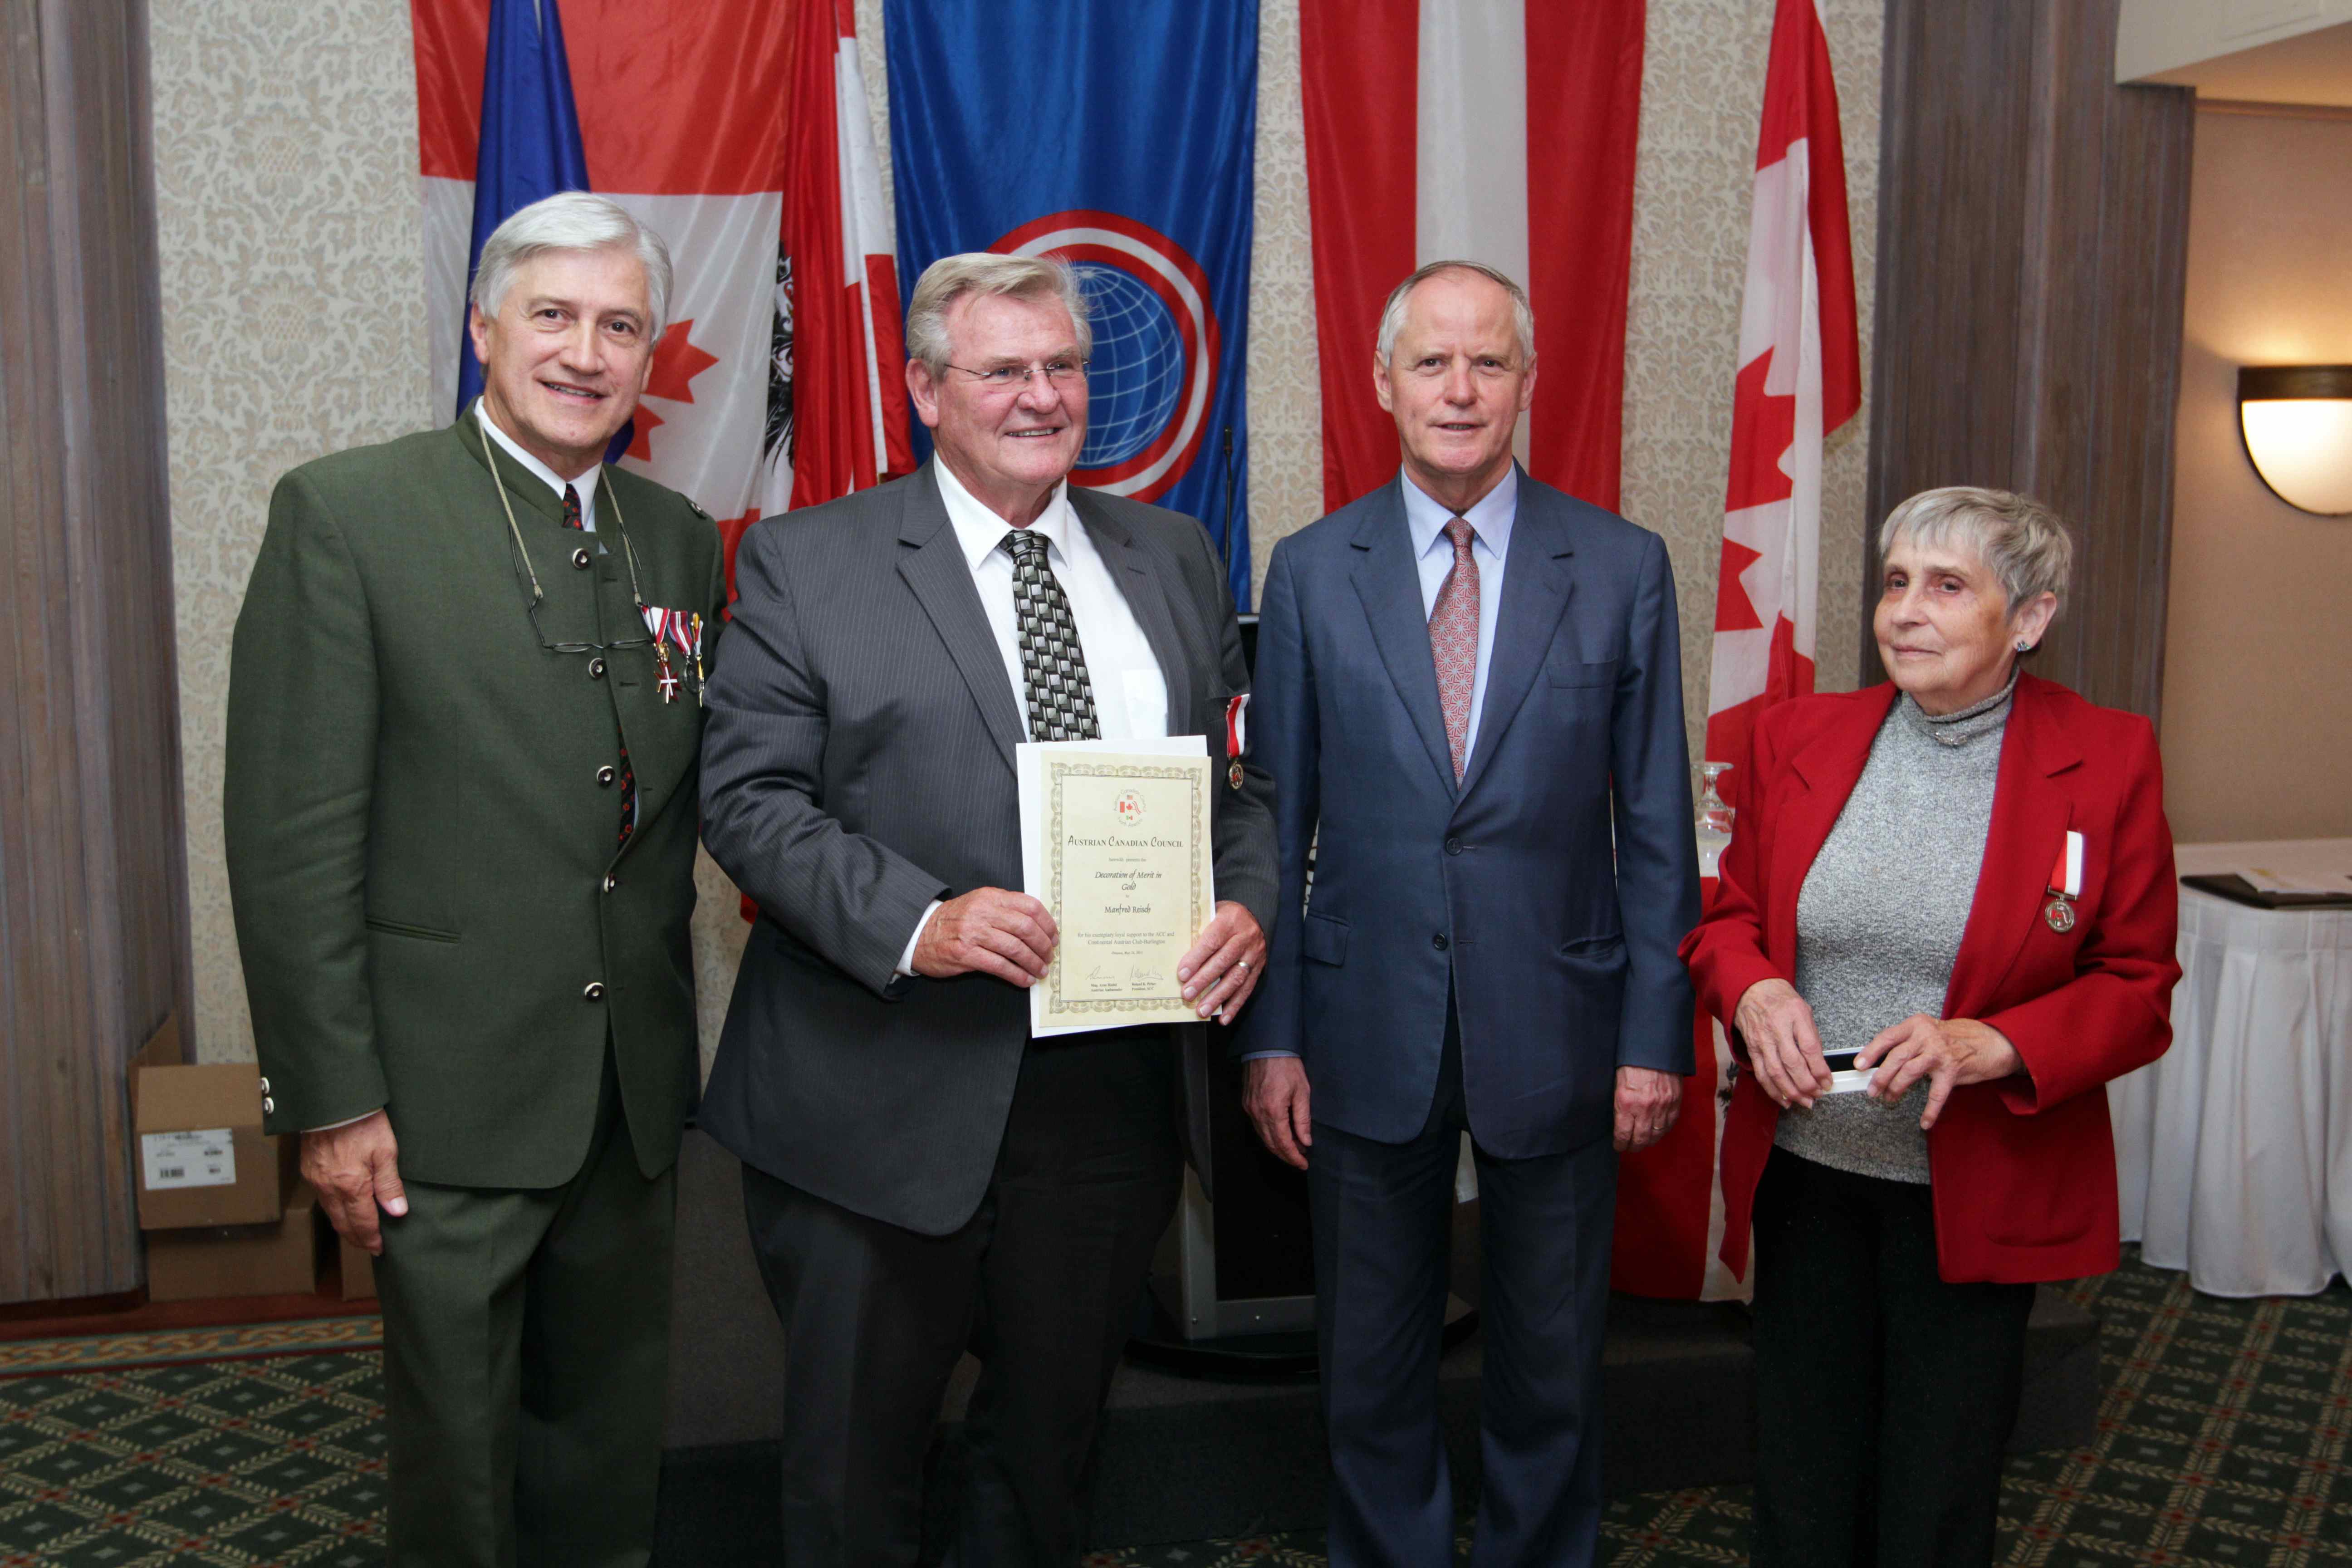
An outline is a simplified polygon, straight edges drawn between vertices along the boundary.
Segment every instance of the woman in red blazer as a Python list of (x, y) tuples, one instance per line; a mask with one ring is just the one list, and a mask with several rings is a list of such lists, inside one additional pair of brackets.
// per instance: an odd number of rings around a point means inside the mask
[(2065, 528), (2040, 503), (1999, 491), (1951, 488), (1912, 497), (1885, 520), (1874, 631), (1891, 684), (1779, 705), (1758, 722), (1744, 800), (1711, 911), (1682, 946), (1703, 1005), (1726, 1022), (1741, 1063), (1722, 1143), (1726, 1264), (1744, 1275), (1752, 1218), (1758, 1256), (1754, 1314), (1759, 1420), (1755, 1565), (1990, 1563), (2002, 1447), (2015, 1415), (2033, 1282), (2102, 1273), (2118, 1262), (2117, 1195), (2105, 1083), (2158, 1057), (2169, 1043), (2178, 895), (2152, 727), (2016, 668), (2058, 613), (2072, 560)]

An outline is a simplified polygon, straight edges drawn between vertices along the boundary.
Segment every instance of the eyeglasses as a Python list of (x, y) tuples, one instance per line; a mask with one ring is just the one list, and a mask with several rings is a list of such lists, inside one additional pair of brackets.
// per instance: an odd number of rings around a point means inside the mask
[[(534, 634), (544, 651), (560, 654), (602, 653), (655, 646), (658, 639), (649, 635), (604, 642), (553, 642), (547, 637), (539, 619), (544, 595), (516, 521), (488, 431), (480, 429), (478, 420), (477, 427), (509, 526), (512, 542), (531, 595), (526, 607)], [(608, 485), (604, 492), (610, 500), (630, 579), (633, 600), (642, 617), (646, 607), (634, 552), (617, 496)]]
[(1087, 373), (1087, 360), (1056, 359), (1025, 365), (1007, 363), (977, 369), (951, 364), (948, 366), (971, 377), (983, 391), (998, 393), (1027, 388), (1033, 378), (1041, 374), (1055, 388), (1063, 390)]

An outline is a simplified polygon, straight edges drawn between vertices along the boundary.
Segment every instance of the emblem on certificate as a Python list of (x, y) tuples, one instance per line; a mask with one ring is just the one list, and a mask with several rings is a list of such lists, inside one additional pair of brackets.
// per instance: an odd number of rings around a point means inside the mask
[(1032, 1034), (1047, 1035), (1149, 1023), (1201, 1021), (1176, 970), (1213, 912), (1211, 821), (1212, 769), (1203, 736), (1178, 740), (1027, 743), (1018, 746), (1024, 881), (1053, 913), (1060, 937), (1045, 975), (1031, 990)]

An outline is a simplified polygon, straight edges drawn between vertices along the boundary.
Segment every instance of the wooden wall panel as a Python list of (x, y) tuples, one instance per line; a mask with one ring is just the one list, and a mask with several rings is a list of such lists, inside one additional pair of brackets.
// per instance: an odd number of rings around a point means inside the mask
[(174, 1008), (185, 1013), (190, 984), (144, 0), (0, 0), (0, 1303), (125, 1291), (141, 1279), (124, 1088), (124, 1060)]
[[(2076, 523), (2079, 549), (2073, 600), (2032, 667), (2101, 702), (2156, 716), (2160, 699), (2174, 421), (2179, 365), (2193, 97), (2188, 89), (2119, 87), (2111, 81), (2118, 0), (1888, 0), (1869, 513), (1874, 524), (1905, 497), (1930, 487), (1969, 482), (2037, 494)], [(1861, 647), (1864, 680), (1883, 677), (1866, 621)], [(1876, 601), (1874, 550), (1865, 566), (1864, 605)]]

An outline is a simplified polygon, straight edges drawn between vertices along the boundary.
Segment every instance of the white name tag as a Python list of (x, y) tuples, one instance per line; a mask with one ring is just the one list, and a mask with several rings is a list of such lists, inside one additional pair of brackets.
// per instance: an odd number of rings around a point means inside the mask
[(142, 1151), (145, 1185), (151, 1191), (236, 1184), (236, 1178), (232, 1131), (224, 1128), (142, 1134)]

